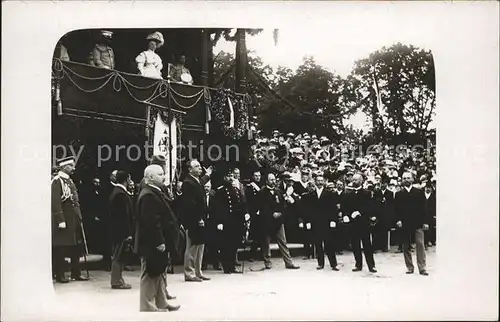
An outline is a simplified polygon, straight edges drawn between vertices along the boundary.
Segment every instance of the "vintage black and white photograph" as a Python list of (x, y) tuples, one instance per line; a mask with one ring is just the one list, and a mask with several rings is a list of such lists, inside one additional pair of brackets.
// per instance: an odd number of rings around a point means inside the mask
[(102, 294), (101, 306), (119, 296), (129, 301), (128, 308), (143, 311), (184, 311), (183, 304), (190, 307), (187, 317), (213, 303), (195, 300), (205, 292), (213, 297), (279, 297), (279, 283), (302, 278), (315, 284), (317, 294), (332, 291), (325, 285), (364, 281), (365, 287), (381, 279), (399, 279), (407, 285), (427, 283), (437, 256), (436, 215), (436, 130), (434, 120), (436, 108), (435, 66), (431, 49), (401, 41), (342, 55), (345, 60), (331, 60), (318, 50), (327, 45), (321, 37), (303, 41), (309, 46), (289, 57), (279, 55), (295, 46), (304, 31), (271, 29), (160, 29), (109, 29), (72, 31), (61, 38), (54, 51), (52, 89), (52, 141), (54, 165), (52, 172), (52, 268), (56, 294)]
[[(440, 217), (454, 215), (439, 209), (441, 168), (440, 127), (454, 119), (437, 119), (443, 105), (435, 76), (440, 67), (433, 45), (422, 37), (407, 36), (393, 24), (367, 15), (363, 27), (346, 26), (343, 31), (318, 24), (254, 25), (170, 27), (145, 23), (143, 27), (120, 27), (105, 23), (76, 27), (60, 34), (51, 48), (52, 56), (45, 94), (50, 96), (50, 106), (38, 106), (50, 115), (49, 157), (51, 169), (48, 208), (37, 210), (37, 216), (46, 217), (50, 240), (40, 241), (49, 252), (47, 277), (59, 307), (68, 312), (99, 315), (102, 320), (142, 315), (146, 319), (170, 321), (229, 320), (327, 320), (371, 318), (363, 307), (376, 307), (386, 319), (396, 309), (402, 319), (419, 318), (392, 303), (408, 301), (415, 311), (439, 310), (439, 302), (431, 301), (433, 286), (448, 269), (437, 264), (451, 257), (438, 246), (447, 239)], [(476, 265), (466, 259), (467, 251), (453, 249), (464, 265)], [(420, 27), (401, 25), (411, 35)], [(457, 182), (457, 189), (478, 189)], [(369, 32), (370, 25), (387, 32)], [(464, 233), (471, 244), (476, 242)]]

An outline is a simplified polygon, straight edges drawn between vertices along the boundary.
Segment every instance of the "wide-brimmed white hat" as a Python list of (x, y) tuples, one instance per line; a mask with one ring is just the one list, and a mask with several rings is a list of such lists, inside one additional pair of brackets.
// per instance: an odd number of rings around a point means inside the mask
[(162, 33), (160, 33), (158, 31), (148, 35), (146, 38), (146, 40), (154, 40), (158, 42), (157, 48), (161, 47), (164, 43), (164, 39)]

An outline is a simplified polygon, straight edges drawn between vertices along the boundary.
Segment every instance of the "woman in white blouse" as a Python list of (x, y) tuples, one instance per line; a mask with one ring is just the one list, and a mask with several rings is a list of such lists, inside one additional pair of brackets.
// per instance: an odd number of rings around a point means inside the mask
[(163, 68), (162, 60), (159, 55), (155, 53), (156, 49), (160, 48), (164, 44), (164, 40), (163, 35), (159, 32), (155, 32), (155, 33), (148, 35), (146, 39), (148, 40), (148, 49), (142, 52), (136, 57), (136, 61), (137, 65), (140, 75), (147, 77), (154, 78), (162, 79), (162, 74), (161, 72)]

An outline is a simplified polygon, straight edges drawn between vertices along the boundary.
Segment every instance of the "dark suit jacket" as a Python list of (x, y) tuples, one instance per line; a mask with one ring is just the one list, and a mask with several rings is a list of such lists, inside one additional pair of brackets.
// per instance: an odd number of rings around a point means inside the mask
[(411, 231), (422, 228), (423, 224), (429, 224), (429, 220), (424, 203), (426, 202), (424, 192), (420, 189), (412, 187), (409, 193), (405, 187), (396, 193), (395, 202), (395, 212), (397, 221), (402, 221), (402, 229), (409, 231)]
[(383, 193), (380, 189), (374, 192), (374, 199), (378, 221), (378, 225), (382, 225), (385, 227), (392, 227), (394, 219), (394, 196), (392, 191), (386, 189)]
[(109, 210), (111, 233), (113, 244), (118, 244), (120, 243), (129, 236), (132, 236), (133, 232), (132, 228), (133, 226), (133, 205), (131, 196), (122, 188), (118, 186), (115, 186), (109, 198)]
[(179, 200), (179, 210), (181, 213), (182, 223), (188, 232), (193, 244), (204, 244), (205, 235), (205, 227), (201, 227), (199, 224), (199, 220), (205, 220), (208, 209), (207, 208), (206, 200), (203, 186), (203, 182), (199, 182), (189, 174), (183, 182), (182, 189), (182, 194)]
[[(349, 217), (350, 222), (350, 226), (355, 229), (368, 229), (370, 226), (370, 218), (375, 215), (375, 213), (371, 197), (371, 192), (363, 189), (357, 190), (351, 189), (346, 192), (344, 198), (344, 210), (343, 215)], [(357, 210), (361, 215), (353, 219), (351, 214)]]
[(309, 192), (305, 197), (305, 203), (307, 211), (307, 222), (311, 222), (311, 228), (314, 232), (321, 233), (327, 233), (330, 229), (330, 222), (333, 221), (338, 224), (338, 218), (336, 208), (338, 197), (333, 193), (324, 187), (319, 199), (316, 190)]
[[(425, 208), (429, 223), (431, 223), (433, 227), (434, 226), (436, 225), (436, 195), (434, 191), (433, 191), (428, 199), (426, 197), (425, 200)], [(425, 197), (425, 193), (424, 191), (424, 195)]]
[(158, 245), (165, 244), (167, 250), (173, 253), (177, 253), (179, 245), (179, 226), (175, 216), (173, 213), (163, 192), (148, 185), (142, 188), (137, 201), (137, 219), (134, 248), (135, 252), (142, 256), (147, 257), (153, 253)]
[[(284, 222), (285, 203), (282, 191), (277, 188), (271, 189), (266, 186), (261, 189), (258, 196), (260, 209), (260, 215), (264, 231), (269, 234), (272, 234), (277, 231)], [(277, 218), (272, 215), (277, 211), (283, 215)]]

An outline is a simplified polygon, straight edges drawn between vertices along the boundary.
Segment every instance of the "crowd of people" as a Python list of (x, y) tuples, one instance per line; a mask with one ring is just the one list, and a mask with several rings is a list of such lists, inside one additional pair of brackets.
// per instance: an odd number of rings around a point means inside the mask
[[(393, 238), (403, 254), (408, 274), (414, 273), (411, 244), (415, 244), (418, 270), (421, 275), (427, 275), (425, 249), (436, 244), (435, 158), (433, 149), (399, 148), (377, 145), (368, 153), (358, 150), (349, 141), (334, 145), (327, 139), (307, 135), (281, 134), (276, 130), (271, 138), (256, 137), (253, 162), (247, 170), (248, 178), (242, 179), (240, 169), (228, 166), (216, 169), (223, 178), (221, 186), (212, 187), (212, 167), (205, 168), (196, 160), (188, 160), (183, 180), (172, 185), (165, 183), (165, 164), (161, 157), (155, 157), (146, 168), (141, 182), (135, 185), (127, 171), (117, 169), (111, 174), (109, 187), (102, 191), (94, 188), (101, 186), (98, 179), (94, 179), (93, 190), (81, 192), (84, 201), (81, 208), (77, 189), (70, 177), (75, 170), (75, 159), (69, 158), (58, 161), (58, 171), (52, 177), (53, 252), (53, 274), (56, 282), (67, 283), (63, 257), (70, 257), (72, 280), (88, 280), (80, 273), (79, 260), (82, 242), (92, 250), (105, 244), (103, 253), (111, 271), (110, 282), (112, 289), (128, 289), (132, 287), (121, 277), (131, 253), (140, 258), (140, 311), (176, 310), (180, 307), (167, 302), (175, 298), (167, 291), (166, 274), (171, 267), (172, 259), (183, 250), (185, 282), (205, 282), (211, 280), (203, 272), (211, 267), (226, 274), (242, 273), (237, 251), (243, 245), (249, 249), (251, 260), (263, 260), (263, 269), (272, 269), (270, 242), (275, 239), (287, 269), (298, 269), (288, 249), (286, 219), (293, 218), (302, 239), (306, 257), (317, 259), (317, 269), (325, 269), (325, 256), (332, 270), (339, 271), (336, 255), (347, 250), (352, 251), (355, 264), (352, 270), (356, 272), (363, 270), (363, 255), (369, 272), (376, 273), (376, 251), (388, 252)], [(107, 228), (85, 235), (93, 229), (88, 220)], [(92, 202), (97, 195), (102, 204)]]

